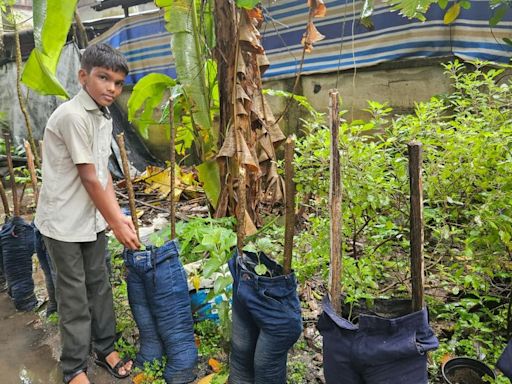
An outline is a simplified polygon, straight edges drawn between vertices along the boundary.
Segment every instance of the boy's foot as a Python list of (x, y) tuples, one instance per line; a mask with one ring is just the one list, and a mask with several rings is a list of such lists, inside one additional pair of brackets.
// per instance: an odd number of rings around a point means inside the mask
[(82, 372), (72, 378), (71, 380), (66, 383), (70, 384), (90, 384), (90, 382), (85, 372)]
[(104, 368), (113, 376), (117, 378), (124, 378), (130, 375), (133, 362), (131, 360), (125, 361), (119, 357), (119, 355), (116, 351), (110, 352), (110, 354), (103, 358), (100, 355), (96, 360), (96, 364)]

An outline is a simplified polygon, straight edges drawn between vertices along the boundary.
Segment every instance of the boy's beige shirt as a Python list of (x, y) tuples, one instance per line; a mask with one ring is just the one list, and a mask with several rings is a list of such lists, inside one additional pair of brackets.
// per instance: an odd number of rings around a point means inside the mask
[(35, 217), (35, 224), (43, 235), (60, 241), (71, 242), (81, 242), (96, 241), (97, 233), (106, 229), (106, 223), (89, 196), (80, 179), (76, 164), (94, 164), (100, 184), (106, 189), (108, 178), (108, 161), (111, 151), (112, 120), (106, 119), (93, 99), (82, 89), (73, 99), (59, 106), (49, 118), (44, 134), (43, 143), (42, 185)]

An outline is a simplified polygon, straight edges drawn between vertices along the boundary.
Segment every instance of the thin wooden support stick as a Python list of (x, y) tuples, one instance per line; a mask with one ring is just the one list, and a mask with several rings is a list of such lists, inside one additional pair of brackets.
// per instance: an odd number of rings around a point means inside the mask
[(11, 194), (12, 192), (13, 210), (14, 216), (20, 216), (20, 204), (18, 200), (18, 196), (16, 186), (13, 163), (12, 159), (11, 148), (10, 134), (6, 133), (4, 135), (6, 153), (9, 173), (10, 174)]
[(117, 141), (120, 151), (124, 175), (127, 189), (129, 205), (132, 221), (136, 230), (137, 236), (140, 241), (138, 222), (135, 203), (135, 197), (133, 187), (131, 180), (129, 163), (125, 147), (124, 133), (117, 134)]
[(8, 201), (6, 193), (2, 180), (0, 178), (0, 194), (6, 217), (10, 217), (10, 210)]
[(339, 116), (339, 95), (337, 90), (331, 90), (329, 93), (329, 123), (331, 134), (330, 169), (330, 185), (329, 200), (330, 222), (330, 263), (329, 288), (331, 303), (334, 310), (339, 314), (341, 313), (341, 289), (342, 267), (342, 210), (341, 171), (340, 161), (339, 136), (340, 119)]
[[(238, 188), (238, 195), (237, 218), (238, 225), (237, 230), (237, 248), (240, 255), (244, 254), (243, 253), (243, 249), (245, 237), (245, 223), (246, 201), (246, 169), (243, 164), (239, 163)], [(240, 161), (240, 157), (237, 157), (238, 161)]]
[(37, 208), (38, 198), (38, 186), (36, 170), (34, 162), (34, 159), (32, 151), (30, 144), (27, 140), (24, 140), (24, 144), (29, 172), (30, 173), (31, 181), (33, 189), (34, 203)]
[(412, 142), (408, 144), (409, 164), (410, 192), (410, 247), (411, 269), (412, 291), (412, 306), (413, 311), (418, 311), (424, 308), (425, 304), (424, 299), (424, 270), (423, 247), (424, 236), (423, 227), (423, 206), (422, 183), (422, 145), (418, 142)]
[(289, 136), (285, 143), (285, 187), (286, 191), (285, 210), (285, 223), (284, 256), (283, 271), (285, 275), (289, 274), (291, 271), (293, 248), (293, 240), (295, 228), (295, 184), (293, 180), (294, 175), (293, 162), (295, 143), (295, 136)]
[(171, 240), (176, 238), (176, 205), (174, 200), (175, 196), (176, 183), (175, 179), (176, 161), (175, 151), (176, 132), (174, 122), (174, 100), (172, 96), (169, 99), (169, 109), (170, 131), (170, 186), (169, 199), (170, 209), (171, 231)]

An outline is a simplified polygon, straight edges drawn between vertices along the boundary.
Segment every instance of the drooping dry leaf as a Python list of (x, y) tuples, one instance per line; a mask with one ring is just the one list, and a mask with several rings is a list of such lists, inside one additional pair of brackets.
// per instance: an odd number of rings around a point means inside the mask
[(197, 383), (198, 384), (209, 384), (211, 383), (213, 378), (214, 378), (215, 374), (210, 374), (200, 379)]
[(239, 28), (239, 38), (240, 42), (246, 50), (249, 50), (260, 54), (264, 52), (264, 48), (261, 44), (261, 37), (260, 33), (248, 16), (246, 12), (242, 12), (241, 17)]
[(310, 21), (307, 26), (306, 32), (304, 34), (302, 38), (301, 43), (305, 48), (306, 52), (311, 52), (313, 48), (313, 44), (324, 39), (326, 37), (320, 33), (316, 28), (314, 24)]

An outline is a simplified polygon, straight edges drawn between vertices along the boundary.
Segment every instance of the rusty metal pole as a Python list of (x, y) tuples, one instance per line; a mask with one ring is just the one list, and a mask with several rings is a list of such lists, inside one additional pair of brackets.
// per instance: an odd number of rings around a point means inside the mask
[(425, 304), (424, 299), (424, 270), (423, 247), (424, 236), (423, 227), (423, 204), (422, 181), (422, 145), (418, 142), (412, 142), (408, 144), (409, 164), (410, 194), (410, 247), (411, 269), (412, 293), (412, 301), (413, 311), (418, 311), (424, 308)]
[(329, 290), (333, 309), (339, 314), (341, 313), (341, 290), (342, 268), (342, 201), (341, 178), (340, 153), (339, 146), (339, 130), (340, 126), (339, 109), (339, 94), (337, 90), (330, 90), (329, 95), (329, 123), (331, 134), (330, 167), (330, 182), (329, 201), (330, 223), (330, 261)]

